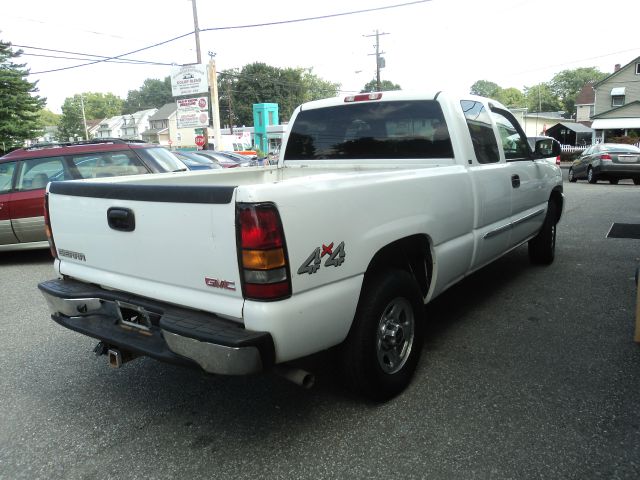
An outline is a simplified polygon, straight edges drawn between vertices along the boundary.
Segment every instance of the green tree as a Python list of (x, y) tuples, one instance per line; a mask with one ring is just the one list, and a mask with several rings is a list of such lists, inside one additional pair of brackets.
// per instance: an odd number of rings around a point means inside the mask
[[(102, 119), (122, 114), (124, 100), (111, 93), (85, 92), (81, 94), (83, 98), (85, 113), (87, 119)], [(76, 95), (74, 99), (78, 96)]]
[(246, 65), (239, 71), (233, 70), (222, 71), (218, 76), (218, 85), (221, 116), (228, 121), (229, 115), (229, 99), (231, 99), (232, 123), (240, 125), (253, 125), (253, 103), (277, 103), (279, 107), (279, 115), (281, 120), (287, 120), (295, 108), (303, 102), (336, 95), (341, 85), (326, 81), (316, 76), (311, 69), (295, 68), (280, 68), (257, 62)]
[(22, 54), (21, 50), (13, 51), (10, 42), (0, 42), (0, 147), (4, 152), (15, 147), (22, 145), (25, 140), (35, 138), (41, 131), (39, 119), (39, 113), (46, 103), (46, 99), (32, 94), (37, 92), (37, 82), (29, 82), (26, 78), (29, 73), (24, 64), (18, 64), (13, 61)]
[(144, 80), (143, 85), (137, 90), (130, 90), (123, 104), (122, 110), (122, 114), (130, 114), (142, 110), (154, 108), (158, 108), (167, 103), (173, 102), (173, 98), (171, 86), (171, 79), (168, 75), (164, 80), (154, 79), (148, 79)]
[(502, 103), (507, 107), (512, 108), (519, 108), (524, 107), (526, 102), (524, 94), (518, 89), (513, 87), (510, 87), (505, 89), (501, 89), (495, 97), (495, 99)]
[(478, 80), (471, 86), (470, 90), (470, 94), (477, 95), (489, 98), (495, 98), (501, 93), (502, 89), (499, 85), (493, 82), (485, 80)]
[(525, 104), (529, 112), (553, 112), (562, 111), (563, 109), (562, 103), (552, 90), (549, 83), (542, 83), (529, 87), (524, 86)]
[(602, 72), (596, 67), (587, 67), (561, 71), (555, 75), (549, 83), (551, 90), (561, 103), (563, 110), (569, 115), (575, 114), (575, 100), (579, 92), (586, 83), (590, 81), (598, 82), (609, 75)]
[[(401, 86), (392, 82), (388, 80), (382, 80), (380, 83), (380, 91), (386, 91), (401, 90)], [(377, 80), (373, 79), (366, 84), (364, 86), (360, 93), (374, 92), (378, 91), (377, 86)]]
[(73, 138), (79, 137), (84, 138), (86, 137), (84, 126), (84, 122), (82, 114), (82, 107), (80, 99), (80, 94), (77, 94), (72, 97), (67, 97), (64, 102), (61, 108), (62, 112), (58, 126), (58, 134), (57, 139), (61, 142), (66, 142)]
[(57, 126), (59, 123), (61, 115), (55, 113), (45, 108), (41, 110), (38, 114), (38, 119), (40, 127), (51, 126)]

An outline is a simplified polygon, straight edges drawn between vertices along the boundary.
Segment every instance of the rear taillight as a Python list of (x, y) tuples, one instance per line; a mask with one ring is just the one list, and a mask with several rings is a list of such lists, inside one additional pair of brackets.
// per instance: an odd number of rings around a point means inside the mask
[(600, 155), (600, 160), (603, 161), (611, 161), (612, 159), (611, 155), (607, 154), (604, 154)]
[(58, 258), (52, 232), (51, 227), (49, 212), (49, 193), (47, 192), (44, 198), (44, 215), (45, 231), (49, 245), (52, 256), (57, 259)]
[(257, 300), (278, 300), (289, 297), (291, 293), (290, 275), (283, 229), (277, 208), (272, 204), (237, 204), (237, 237), (243, 292), (245, 298)]
[(561, 164), (561, 157), (562, 156), (558, 155), (555, 162), (557, 166), (560, 166)]

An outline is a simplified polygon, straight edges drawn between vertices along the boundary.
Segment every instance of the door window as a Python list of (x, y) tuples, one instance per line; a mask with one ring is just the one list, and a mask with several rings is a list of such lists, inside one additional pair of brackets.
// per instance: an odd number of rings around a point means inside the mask
[(12, 183), (14, 171), (16, 166), (16, 162), (9, 162), (0, 164), (0, 194), (7, 193), (12, 190)]
[(62, 157), (51, 157), (49, 158), (43, 158), (24, 160), (22, 163), (22, 167), (18, 177), (16, 188), (19, 191), (24, 191), (42, 189), (51, 181), (72, 179), (64, 165)]
[(506, 160), (529, 160), (531, 159), (527, 140), (518, 125), (516, 120), (507, 112), (495, 109), (491, 113), (496, 123)]
[(499, 162), (500, 158), (499, 153), (498, 146), (491, 122), (490, 116), (482, 103), (477, 101), (469, 100), (461, 100), (461, 106), (465, 117), (472, 141), (477, 161), (482, 164)]

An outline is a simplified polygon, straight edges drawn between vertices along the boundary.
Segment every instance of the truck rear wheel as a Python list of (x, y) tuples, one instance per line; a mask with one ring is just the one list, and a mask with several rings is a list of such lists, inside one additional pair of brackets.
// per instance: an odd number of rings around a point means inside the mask
[(351, 330), (345, 342), (343, 356), (345, 377), (349, 385), (359, 393), (374, 400), (387, 400), (404, 390), (410, 382), (418, 362), (422, 347), (424, 306), (419, 288), (414, 278), (406, 271), (394, 269), (382, 273), (376, 274), (365, 282)]
[(537, 235), (528, 242), (528, 250), (530, 261), (535, 264), (539, 264), (548, 265), (552, 263), (555, 257), (556, 235), (556, 221), (557, 217), (556, 212), (557, 207), (555, 201), (549, 201), (545, 219), (541, 229)]

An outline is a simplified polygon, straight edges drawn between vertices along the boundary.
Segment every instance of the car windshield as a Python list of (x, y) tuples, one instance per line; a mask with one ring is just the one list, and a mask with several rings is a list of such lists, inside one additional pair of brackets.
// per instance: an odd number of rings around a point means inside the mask
[(149, 148), (145, 151), (166, 171), (178, 171), (185, 170), (185, 165), (172, 153), (164, 148), (160, 147), (155, 148)]

